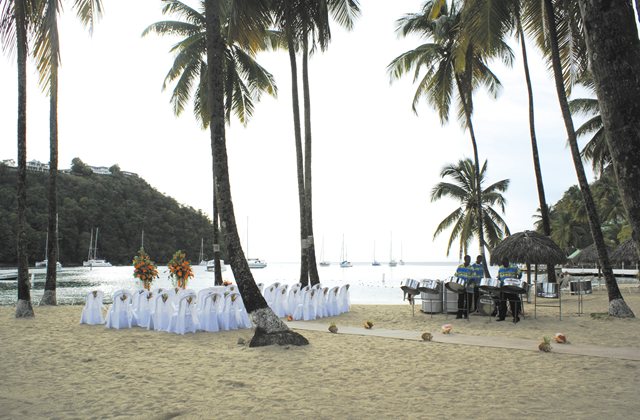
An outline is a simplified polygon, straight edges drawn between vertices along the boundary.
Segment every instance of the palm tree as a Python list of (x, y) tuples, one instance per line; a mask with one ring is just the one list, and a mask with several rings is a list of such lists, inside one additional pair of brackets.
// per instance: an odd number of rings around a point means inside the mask
[(26, 223), (26, 154), (27, 86), (26, 63), (28, 51), (28, 28), (32, 23), (34, 10), (36, 5), (33, 0), (4, 1), (0, 6), (0, 35), (4, 49), (12, 52), (14, 47), (17, 52), (18, 86), (18, 110), (17, 133), (18, 166), (17, 187), (17, 248), (18, 270), (18, 298), (16, 306), (16, 317), (33, 317), (34, 313), (31, 301), (28, 267)]
[(598, 101), (597, 99), (589, 98), (577, 98), (569, 101), (569, 109), (573, 115), (578, 114), (586, 115), (589, 118), (575, 131), (578, 138), (585, 136), (592, 135), (581, 151), (581, 155), (584, 161), (591, 161), (592, 167), (595, 173), (601, 176), (611, 162), (611, 158), (606, 141)]
[[(214, 178), (217, 188), (221, 222), (224, 227), (224, 238), (229, 261), (248, 312), (256, 326), (256, 331), (249, 346), (258, 346), (274, 344), (290, 344), (301, 345), (308, 344), (306, 338), (288, 328), (267, 305), (254, 280), (242, 249), (237, 229), (231, 196), (226, 148), (225, 127), (224, 86), (223, 88), (225, 42), (221, 33), (221, 0), (205, 0), (206, 34), (206, 43), (208, 71), (207, 75), (208, 85), (208, 102), (210, 106), (210, 128), (214, 166)], [(256, 14), (248, 10), (239, 9), (240, 17), (249, 19)], [(239, 2), (248, 7), (260, 5), (255, 2)]]
[(574, 165), (587, 212), (590, 227), (599, 258), (600, 265), (606, 282), (609, 298), (609, 314), (618, 317), (634, 317), (633, 313), (624, 300), (617, 285), (612, 269), (601, 228), (600, 220), (583, 167), (577, 142), (577, 138), (568, 104), (559, 45), (559, 40), (554, 6), (552, 0), (544, 0), (544, 13), (553, 70), (557, 93), (564, 121)]
[[(184, 110), (189, 101), (193, 98), (193, 112), (203, 129), (209, 128), (210, 112), (207, 96), (206, 25), (203, 1), (201, 12), (177, 0), (164, 0), (163, 14), (172, 14), (182, 20), (156, 22), (144, 30), (143, 36), (153, 33), (161, 35), (177, 35), (185, 37), (170, 49), (176, 54), (173, 65), (165, 78), (163, 89), (167, 88), (171, 83), (175, 83), (171, 97), (174, 113), (179, 116)], [(225, 118), (230, 125), (232, 111), (244, 126), (253, 114), (254, 104), (264, 92), (276, 97), (277, 89), (273, 76), (255, 61), (256, 52), (267, 48), (275, 34), (266, 30), (267, 16), (262, 16), (263, 25), (254, 25), (244, 31), (238, 30), (237, 25), (231, 18), (234, 14), (234, 7), (238, 8), (239, 2), (228, 2), (222, 10), (224, 23), (222, 29), (225, 46), (224, 64), (225, 72), (224, 88)], [(214, 189), (213, 209), (215, 277), (215, 284), (222, 284), (222, 278), (220, 260), (220, 236), (218, 207)]]
[[(401, 35), (416, 34), (433, 41), (424, 44), (395, 58), (387, 67), (392, 81), (399, 78), (408, 72), (414, 71), (414, 80), (420, 79), (413, 101), (413, 112), (422, 96), (438, 111), (442, 123), (447, 122), (451, 103), (455, 87), (458, 95), (458, 116), (464, 127), (468, 129), (473, 149), (475, 172), (480, 174), (480, 168), (477, 143), (471, 117), (473, 110), (473, 90), (478, 86), (483, 84), (495, 98), (501, 86), (499, 81), (489, 68), (486, 60), (492, 57), (500, 57), (507, 63), (512, 61), (511, 49), (502, 42), (496, 43), (489, 52), (477, 47), (464, 31), (463, 17), (453, 1), (449, 9), (444, 0), (430, 0), (424, 4), (421, 13), (406, 15), (398, 21), (397, 31)], [(482, 213), (482, 189), (478, 183), (475, 190), (478, 196), (476, 202), (477, 235), (480, 245), (480, 254), (484, 257), (485, 238), (483, 225), (485, 217)], [(490, 277), (485, 257), (483, 259), (485, 276)], [(424, 68), (425, 74), (420, 78), (420, 72)]]
[[(640, 92), (640, 82), (632, 76), (640, 63), (640, 45), (633, 7), (630, 0), (604, 4), (599, 0), (589, 2), (579, 1), (585, 29), (585, 35), (591, 59), (591, 68), (598, 98), (606, 138), (615, 171), (617, 175), (620, 192), (632, 231), (632, 237), (638, 250), (640, 245), (640, 189), (637, 183), (640, 171), (636, 163), (640, 157), (640, 105), (636, 102)], [(609, 39), (615, 39), (615, 48), (599, 39), (605, 35)]]
[[(40, 76), (40, 84), (43, 90), (48, 93), (50, 100), (50, 148), (49, 171), (47, 195), (48, 199), (47, 257), (47, 269), (44, 293), (39, 305), (56, 305), (56, 282), (57, 278), (56, 265), (58, 260), (57, 205), (58, 140), (57, 110), (58, 104), (58, 70), (60, 59), (60, 46), (58, 32), (58, 15), (61, 8), (60, 0), (42, 0), (40, 6), (36, 40), (34, 52)], [(92, 32), (94, 21), (102, 14), (102, 7), (101, 0), (76, 0), (73, 5), (81, 22)]]
[[(451, 233), (447, 247), (447, 257), (454, 241), (459, 240), (459, 258), (468, 253), (469, 244), (478, 232), (477, 207), (477, 185), (482, 185), (485, 180), (487, 165), (486, 159), (478, 177), (475, 166), (470, 159), (464, 159), (444, 167), (439, 175), (443, 178), (450, 177), (452, 182), (439, 182), (431, 191), (431, 201), (434, 202), (444, 197), (449, 197), (459, 202), (460, 206), (451, 213), (439, 224), (434, 233), (434, 239), (444, 231), (452, 227)], [(508, 227), (500, 215), (493, 207), (498, 206), (502, 213), (504, 213), (506, 201), (501, 193), (506, 192), (509, 185), (509, 180), (505, 179), (492, 184), (482, 191), (483, 225), (489, 247), (493, 248), (501, 241), (504, 236), (510, 234)]]
[[(292, 97), (297, 170), (300, 214), (301, 260), (300, 283), (307, 284), (310, 280), (312, 285), (320, 282), (316, 261), (312, 209), (312, 141), (308, 61), (309, 55), (318, 46), (323, 52), (328, 46), (331, 37), (329, 16), (333, 17), (336, 22), (347, 29), (352, 29), (354, 20), (359, 13), (359, 0), (326, 0), (318, 1), (300, 0), (296, 1), (286, 0), (275, 0), (272, 9), (276, 24), (285, 34), (290, 63), (292, 83)], [(300, 114), (298, 76), (296, 52), (301, 51), (302, 59), (302, 74), (304, 117), (304, 146), (303, 148)]]

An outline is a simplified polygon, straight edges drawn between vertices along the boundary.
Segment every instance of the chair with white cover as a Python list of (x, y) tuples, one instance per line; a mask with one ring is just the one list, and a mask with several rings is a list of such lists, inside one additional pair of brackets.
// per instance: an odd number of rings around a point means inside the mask
[(198, 303), (198, 309), (199, 329), (208, 332), (217, 332), (224, 328), (219, 324), (219, 319), (224, 303), (223, 295), (215, 292), (209, 292)]
[(197, 300), (196, 307), (199, 317), (203, 313), (204, 307), (204, 303), (205, 299), (209, 294), (214, 293), (223, 294), (225, 290), (225, 286), (213, 286), (202, 289), (197, 292)]
[(275, 314), (279, 317), (283, 317), (289, 314), (288, 295), (287, 293), (288, 289), (288, 285), (282, 283), (276, 290), (274, 299), (273, 308)]
[(247, 312), (241, 296), (239, 293), (230, 293), (225, 301), (225, 310), (228, 314), (228, 324), (229, 329), (246, 329), (254, 327)]
[(147, 328), (150, 330), (165, 331), (168, 329), (173, 309), (169, 292), (167, 290), (152, 297), (151, 306), (151, 311), (149, 321)]
[(338, 285), (329, 289), (327, 299), (326, 306), (327, 312), (327, 316), (335, 316), (339, 315), (339, 308), (338, 299), (339, 291), (340, 289)]
[(274, 308), (274, 302), (276, 293), (279, 283), (274, 283), (264, 289), (263, 296), (268, 306), (273, 310)]
[(132, 326), (139, 326), (147, 329), (151, 312), (152, 301), (151, 300), (154, 295), (151, 291), (143, 290), (137, 293), (134, 297), (134, 303), (132, 308), (133, 312)]
[(349, 312), (350, 306), (350, 298), (349, 291), (350, 285), (346, 284), (341, 286), (338, 294), (338, 307), (339, 313)]
[(122, 289), (114, 292), (112, 296), (113, 302), (107, 314), (105, 326), (108, 328), (118, 329), (127, 328), (131, 328), (132, 324), (132, 295), (130, 291)]
[(316, 314), (318, 318), (328, 317), (328, 307), (327, 302), (329, 287), (323, 287), (318, 290), (319, 295), (316, 304), (317, 302), (316, 309)]
[(186, 290), (183, 292), (179, 293), (174, 308), (167, 331), (179, 334), (184, 334), (188, 332), (195, 333), (198, 328), (198, 321), (197, 312), (195, 307), (197, 296), (195, 292), (191, 290)]
[(303, 308), (303, 320), (305, 321), (316, 320), (316, 308), (317, 307), (316, 302), (319, 295), (317, 289), (311, 288), (313, 289), (308, 290), (304, 297)]
[(309, 292), (309, 286), (304, 287), (299, 289), (295, 288), (291, 290), (290, 295), (291, 300), (291, 293), (293, 293), (293, 298), (290, 302), (290, 308), (292, 315), (293, 320), (303, 320), (303, 310), (306, 296)]
[(97, 290), (87, 293), (85, 300), (85, 305), (82, 311), (80, 324), (86, 324), (93, 325), (104, 324), (105, 320), (103, 314), (103, 304), (104, 292)]
[(264, 284), (265, 283), (257, 283), (257, 286), (260, 292), (260, 294), (263, 294)]

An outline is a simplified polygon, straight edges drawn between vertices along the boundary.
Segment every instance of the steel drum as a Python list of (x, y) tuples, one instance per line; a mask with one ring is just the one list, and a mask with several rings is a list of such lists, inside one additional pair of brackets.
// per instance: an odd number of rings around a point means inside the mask
[(526, 281), (523, 279), (512, 278), (504, 279), (503, 284), (502, 290), (509, 293), (526, 293)]
[(461, 293), (465, 292), (467, 281), (467, 279), (455, 277), (451, 277), (450, 281), (445, 284), (445, 287), (451, 291), (457, 293)]
[(537, 283), (536, 294), (538, 297), (549, 298), (558, 298), (558, 283)]
[(483, 315), (488, 316), (492, 315), (496, 307), (494, 299), (490, 294), (481, 295), (478, 301), (478, 308), (479, 312)]
[(420, 281), (418, 288), (419, 292), (430, 293), (439, 293), (439, 292), (441, 288), (441, 282), (438, 280), (433, 280), (425, 279)]
[(592, 287), (591, 280), (575, 280), (570, 282), (570, 294), (574, 295), (575, 294), (592, 294)]
[(405, 279), (401, 287), (401, 288), (405, 293), (412, 294), (417, 294), (419, 293), (418, 289), (419, 283), (417, 280), (413, 279)]
[(488, 291), (496, 291), (500, 289), (500, 282), (498, 279), (488, 278), (482, 278), (479, 287), (481, 290)]

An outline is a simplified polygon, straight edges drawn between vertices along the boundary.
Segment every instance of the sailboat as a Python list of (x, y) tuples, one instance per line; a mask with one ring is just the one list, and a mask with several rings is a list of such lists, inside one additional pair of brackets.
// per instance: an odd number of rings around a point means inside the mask
[(321, 260), (319, 264), (320, 266), (325, 267), (330, 266), (330, 262), (326, 261), (324, 257), (324, 238), (323, 236), (321, 255)]
[(83, 261), (83, 267), (110, 267), (113, 265), (104, 259), (97, 259), (97, 252), (98, 228), (96, 228), (95, 239), (94, 241), (93, 230), (92, 228), (91, 234), (91, 238), (90, 240), (88, 257), (87, 261)]
[(344, 234), (343, 237), (341, 252), (341, 258), (340, 267), (343, 268), (347, 268), (352, 267), (352, 263), (347, 259), (347, 254), (345, 245), (344, 240)]
[[(264, 268), (267, 266), (267, 265), (266, 261), (262, 260), (259, 258), (247, 258), (247, 262), (250, 269), (253, 268), (257, 269)], [(247, 248), (247, 257), (249, 254), (249, 229), (248, 216), (247, 218), (247, 238), (246, 242)]]
[(373, 259), (372, 266), (379, 266), (381, 265), (380, 262), (377, 261), (375, 255), (375, 242), (374, 240), (373, 253)]
[(397, 266), (397, 263), (395, 259), (393, 259), (393, 255), (392, 246), (393, 241), (392, 237), (392, 233), (391, 232), (390, 249), (390, 256), (389, 265), (390, 267), (394, 267)]
[(401, 243), (401, 250), (400, 254), (401, 252), (399, 263), (400, 265), (404, 265), (405, 263), (403, 259), (403, 249), (402, 240)]
[(201, 247), (199, 255), (199, 261), (200, 259), (199, 265), (202, 266), (206, 266), (207, 264), (207, 260), (205, 260), (204, 255), (204, 245), (203, 238), (201, 238)]
[[(46, 235), (45, 248), (45, 254), (44, 252), (45, 259), (42, 261), (38, 261), (35, 263), (35, 267), (38, 268), (47, 267), (48, 265), (48, 231)], [(56, 262), (56, 270), (58, 270), (62, 268), (61, 262), (57, 261)], [(58, 219), (56, 214), (56, 232), (58, 232)], [(59, 252), (58, 250), (58, 254), (59, 256)]]

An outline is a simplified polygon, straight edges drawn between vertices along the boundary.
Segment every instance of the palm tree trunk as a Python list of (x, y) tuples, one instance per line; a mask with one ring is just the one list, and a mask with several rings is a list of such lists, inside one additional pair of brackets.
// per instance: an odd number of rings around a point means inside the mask
[(247, 311), (256, 326), (255, 334), (250, 343), (251, 347), (275, 344), (288, 344), (301, 345), (308, 344), (306, 338), (288, 328), (267, 305), (254, 280), (242, 249), (236, 223), (230, 189), (225, 134), (223, 85), (223, 58), (225, 45), (220, 32), (220, 0), (206, 0), (205, 4), (209, 90), (209, 96), (211, 107), (210, 129), (215, 172), (214, 177), (217, 182), (218, 201), (220, 205), (220, 216), (228, 258)]
[(308, 285), (309, 280), (308, 259), (307, 251), (303, 244), (307, 237), (307, 226), (305, 214), (305, 197), (304, 170), (300, 114), (299, 97), (297, 75), (297, 65), (295, 51), (295, 46), (291, 24), (293, 20), (291, 16), (291, 3), (287, 2), (286, 10), (287, 16), (287, 25), (285, 29), (287, 40), (287, 44), (290, 62), (292, 87), (292, 102), (296, 158), (298, 187), (300, 216), (300, 229), (301, 257), (300, 278), (299, 282), (304, 286)]
[[(528, 58), (525, 40), (525, 36), (522, 27), (519, 13), (515, 13), (518, 35), (520, 39), (525, 77), (528, 95), (529, 117), (529, 124), (532, 152), (533, 162), (539, 201), (541, 215), (544, 235), (551, 236), (551, 229), (549, 211), (546, 200), (541, 170), (535, 127), (533, 92), (528, 63)], [(557, 280), (553, 264), (547, 264), (547, 270), (548, 282), (556, 284)]]
[[(214, 178), (214, 185), (213, 214), (213, 226), (214, 248), (214, 285), (223, 285), (221, 264), (220, 257), (220, 231), (219, 216), (217, 200), (216, 199), (218, 195), (216, 191), (216, 182)], [(215, 168), (213, 172), (215, 173)]]
[[(485, 278), (492, 278), (487, 265), (487, 259), (485, 255), (485, 247), (483, 221), (482, 194), (480, 179), (479, 154), (471, 117), (470, 106), (471, 96), (469, 88), (468, 99), (463, 86), (465, 86), (460, 76), (456, 73), (456, 83), (460, 97), (464, 109), (467, 127), (469, 131), (473, 149), (476, 180), (476, 187), (477, 203), (476, 207), (477, 215), (479, 248), (479, 252), (482, 257), (482, 261)], [(471, 61), (467, 60), (467, 64)]]
[(305, 129), (304, 168), (305, 202), (307, 229), (307, 250), (309, 274), (311, 286), (320, 283), (315, 252), (313, 229), (312, 206), (312, 170), (311, 172), (312, 152), (311, 119), (310, 104), (310, 95), (308, 65), (308, 48), (307, 33), (303, 39), (303, 52), (302, 73)]
[[(50, 96), (50, 150), (48, 188), (48, 233), (46, 278), (43, 296), (39, 305), (57, 305), (56, 293), (57, 271), (56, 263), (58, 259), (57, 246), (58, 242), (57, 231), (57, 183), (58, 161), (58, 127), (57, 116), (58, 94), (58, 71), (57, 54), (58, 48), (52, 48), (51, 67)], [(51, 30), (57, 32), (57, 25), (54, 20)], [(57, 40), (57, 35), (51, 37)]]
[(34, 317), (30, 294), (27, 249), (26, 222), (26, 157), (27, 139), (26, 135), (27, 85), (26, 68), (27, 44), (25, 0), (15, 0), (14, 5), (16, 28), (17, 52), (18, 84), (18, 120), (17, 135), (18, 163), (17, 186), (17, 246), (18, 268), (18, 299), (16, 307), (16, 317)]
[(640, 83), (637, 78), (637, 70), (640, 65), (640, 44), (636, 27), (632, 4), (620, 1), (605, 8), (601, 1), (580, 1), (590, 59), (590, 65), (597, 91), (598, 101), (607, 141), (611, 155), (622, 199), (632, 231), (632, 238), (636, 245), (636, 250), (640, 250), (640, 190), (638, 183), (640, 176), (640, 105)]
[(574, 165), (585, 205), (590, 227), (607, 287), (609, 300), (609, 315), (619, 317), (634, 317), (633, 313), (622, 297), (612, 270), (604, 240), (597, 211), (583, 167), (574, 127), (563, 82), (554, 11), (552, 0), (544, 0), (549, 35), (549, 41), (551, 49), (552, 63), (557, 93), (564, 121)]

